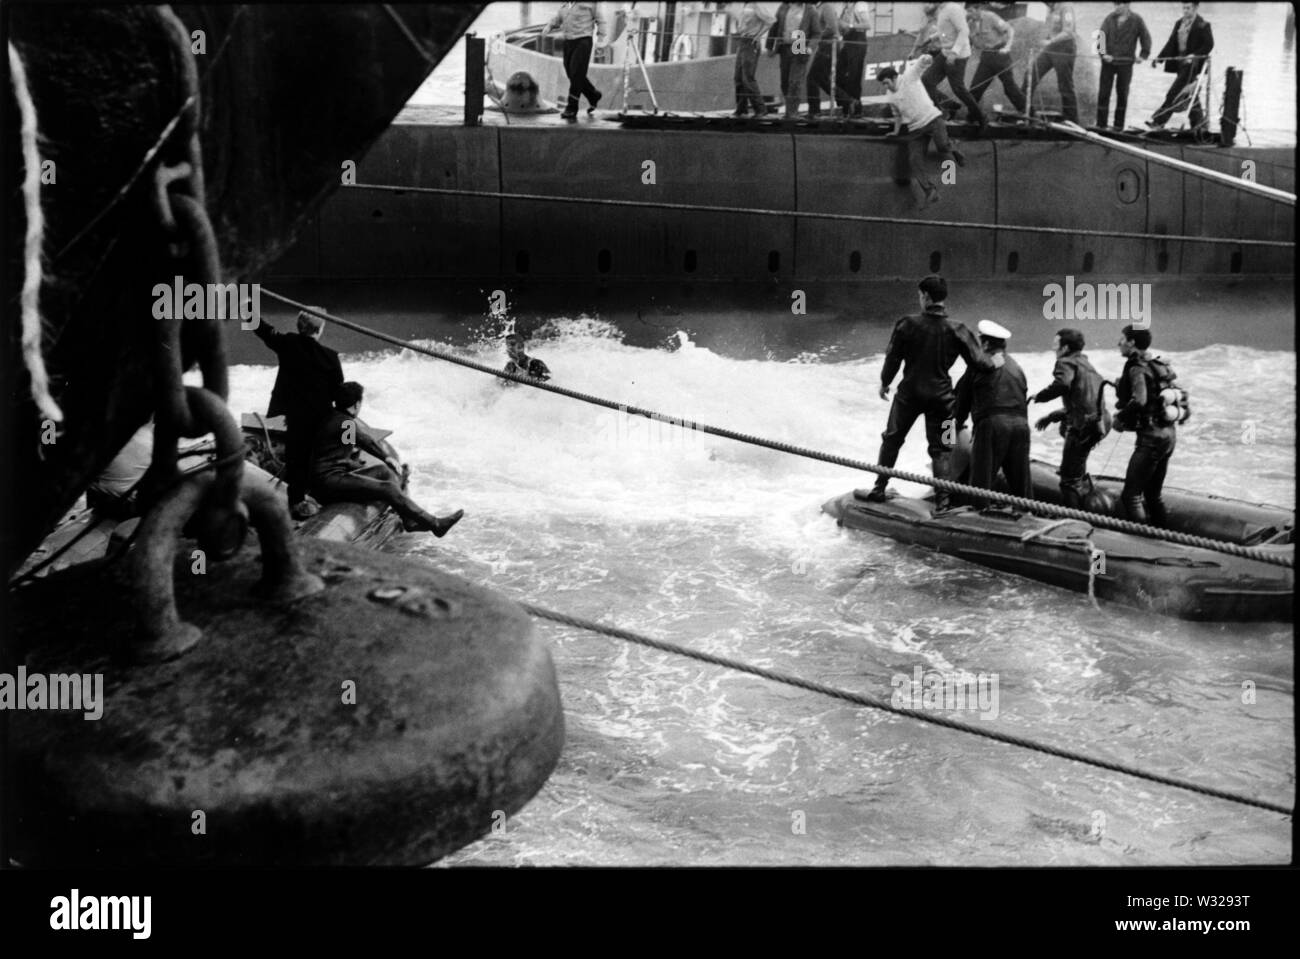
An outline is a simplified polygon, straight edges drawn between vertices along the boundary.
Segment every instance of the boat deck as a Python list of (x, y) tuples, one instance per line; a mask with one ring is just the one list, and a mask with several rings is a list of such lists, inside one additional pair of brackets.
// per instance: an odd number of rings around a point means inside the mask
[[(498, 109), (488, 108), (482, 112), (481, 125), (491, 127), (544, 128), (580, 128), (593, 131), (609, 131), (623, 129), (763, 133), (788, 133), (866, 136), (884, 140), (892, 140), (893, 122), (878, 117), (844, 118), (824, 113), (815, 120), (803, 112), (797, 118), (787, 118), (775, 110), (762, 117), (736, 117), (728, 111), (643, 113), (638, 111), (626, 114), (610, 110), (597, 110), (593, 116), (582, 110), (574, 123), (561, 120), (559, 112), (507, 115)], [(393, 122), (398, 125), (453, 127), (464, 127), (464, 110), (461, 104), (408, 104)], [(984, 139), (1042, 140), (1063, 141), (1070, 138), (1015, 115), (997, 115), (992, 121)], [(1199, 145), (1191, 134), (1181, 131), (1161, 131), (1155, 135), (1131, 128), (1126, 131), (1099, 131), (1113, 140), (1150, 146), (1175, 144), (1192, 146)], [(978, 138), (978, 130), (975, 124), (951, 121), (947, 125), (951, 135), (963, 139)], [(1216, 149), (1218, 144), (1203, 144)]]

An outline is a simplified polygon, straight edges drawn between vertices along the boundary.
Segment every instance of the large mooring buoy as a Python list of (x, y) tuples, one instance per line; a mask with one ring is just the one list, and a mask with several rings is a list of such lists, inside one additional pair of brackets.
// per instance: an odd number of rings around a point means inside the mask
[(305, 566), (327, 583), (327, 590), (288, 604), (267, 603), (252, 594), (261, 572), (255, 549), (197, 574), (190, 554), (182, 548), (175, 571), (179, 614), (204, 631), (201, 642), (178, 659), (157, 665), (127, 665), (116, 652), (130, 649), (137, 620), (128, 604), (124, 567), (68, 570), (34, 582), (14, 594), (18, 646), (26, 650), (25, 675), (102, 675), (103, 699), (98, 720), (81, 711), (23, 710), (10, 711), (14, 782), (13, 857), (29, 866), (330, 865), (423, 865), (485, 834), (523, 806), (539, 790), (557, 762), (564, 740), (563, 716), (551, 658), (521, 608), (481, 587), (406, 559), (338, 543), (299, 540)]

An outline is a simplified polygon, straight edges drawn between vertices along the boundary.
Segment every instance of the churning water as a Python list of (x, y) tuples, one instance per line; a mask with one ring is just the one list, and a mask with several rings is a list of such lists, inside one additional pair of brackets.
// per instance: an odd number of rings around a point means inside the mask
[[(945, 715), (1223, 789), (1292, 805), (1295, 791), (1293, 635), (1290, 625), (1193, 624), (1108, 605), (1094, 610), (1087, 598), (836, 526), (820, 504), (871, 477), (618, 414), (408, 353), (344, 356), (345, 372), (368, 387), (363, 418), (388, 429), (413, 469), (413, 495), (435, 512), (463, 506), (468, 515), (448, 538), (401, 534), (386, 548), (429, 561), (510, 596), (888, 699), (893, 675), (933, 669), (998, 675), (998, 718), (949, 711)], [(546, 787), (504, 830), (449, 857), (448, 864), (1103, 864), (1107, 865), (1277, 863), (1290, 858), (1291, 822), (1281, 816), (1054, 759), (537, 620), (552, 649), (567, 716), (566, 751)], [(554, 319), (535, 337), (534, 348), (566, 386), (684, 417), (874, 461), (888, 406), (877, 398), (881, 356), (835, 361), (829, 352), (787, 361), (729, 358), (675, 336), (656, 348), (630, 345), (598, 319)], [(1295, 469), (1295, 354), (1232, 346), (1169, 354), (1195, 402), (1195, 419), (1182, 429), (1168, 484), (1293, 506)], [(232, 409), (264, 409), (274, 369), (241, 365), (232, 371)], [(1122, 473), (1133, 440), (1126, 434), (1105, 441), (1093, 457), (1093, 472)], [(1050, 380), (1051, 354), (1017, 355), (1035, 390)], [(919, 424), (898, 466), (929, 472)], [(505, 363), (496, 341), (458, 348), (491, 364)], [(1113, 348), (1088, 351), (1108, 378), (1123, 365)], [(1059, 458), (1061, 440), (1035, 433), (1036, 455)], [(1242, 703), (1246, 682), (1255, 684), (1255, 703)]]

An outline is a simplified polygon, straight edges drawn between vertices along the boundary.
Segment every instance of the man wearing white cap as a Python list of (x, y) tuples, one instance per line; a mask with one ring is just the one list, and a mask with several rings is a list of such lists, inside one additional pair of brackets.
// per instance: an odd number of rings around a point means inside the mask
[(991, 355), (1001, 355), (1004, 362), (992, 369), (969, 368), (958, 383), (956, 418), (959, 432), (969, 414), (973, 421), (970, 485), (991, 490), (999, 469), (1004, 473), (1010, 494), (1032, 499), (1027, 381), (1019, 365), (1004, 351), (1011, 332), (997, 323), (982, 319), (977, 325), (983, 349)]

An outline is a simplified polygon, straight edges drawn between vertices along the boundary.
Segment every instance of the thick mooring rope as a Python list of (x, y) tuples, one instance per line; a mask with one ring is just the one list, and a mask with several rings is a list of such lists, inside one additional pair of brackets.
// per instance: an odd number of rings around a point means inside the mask
[(22, 59), (13, 44), (8, 43), (8, 57), (14, 92), (21, 118), (20, 134), (24, 169), (22, 188), (26, 226), (24, 242), (24, 274), (21, 295), (21, 354), (29, 375), (31, 396), (41, 415), (56, 423), (63, 422), (63, 413), (50, 394), (48, 376), (42, 352), (43, 326), (40, 310), (40, 293), (44, 275), (42, 260), (45, 222), (40, 197), (41, 159), (38, 147), (38, 129), (36, 112)]
[(530, 615), (553, 622), (734, 670), (824, 695), (860, 706), (881, 710), (1010, 745), (1152, 782), (1290, 816), (1294, 808), (1142, 770), (1126, 764), (1104, 760), (1021, 737), (975, 726), (926, 711), (897, 707), (883, 700), (726, 657), (691, 649), (677, 644), (558, 612), (524, 602), (520, 604)]
[(491, 199), (535, 201), (649, 209), (676, 210), (689, 213), (715, 213), (798, 218), (932, 228), (939, 227), (1068, 236), (1073, 237), (1088, 236), (1106, 239), (1128, 239), (1294, 249), (1294, 242), (1273, 240), (1066, 228), (1007, 223), (986, 223), (887, 216), (703, 204), (696, 204), (565, 196), (512, 192), (359, 183), (347, 185), (344, 189), (353, 189)]
[(1035, 515), (1079, 520), (1093, 526), (1218, 552), (1290, 569), (1294, 567), (1294, 557), (1281, 553), (1144, 525), (1125, 520), (993, 491), (797, 446), (628, 405), (504, 371), (443, 350), (419, 346), (262, 288), (263, 295), (348, 329), (406, 349), (505, 379), (623, 413), (643, 416), (652, 420), (776, 451), (918, 484), (1010, 506)]

